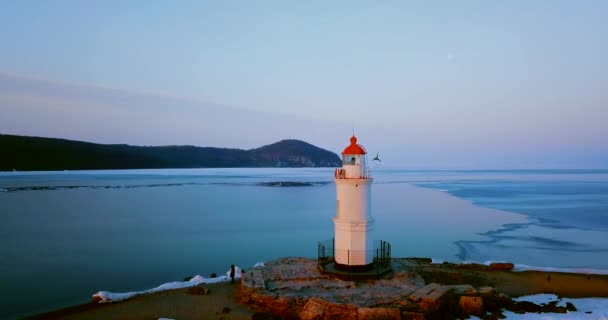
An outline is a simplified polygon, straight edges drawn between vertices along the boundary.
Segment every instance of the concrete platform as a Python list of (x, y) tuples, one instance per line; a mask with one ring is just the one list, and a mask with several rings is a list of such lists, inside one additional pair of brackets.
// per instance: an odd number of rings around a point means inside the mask
[(350, 280), (354, 281), (355, 280), (378, 279), (388, 273), (392, 270), (392, 264), (382, 265), (374, 263), (368, 270), (358, 271), (352, 271), (340, 269), (336, 268), (335, 262), (330, 262), (318, 266), (319, 271), (323, 274), (328, 275), (334, 276), (342, 280)]
[(361, 308), (361, 314), (371, 314), (375, 312), (393, 312), (389, 310), (375, 310), (371, 311), (364, 308), (398, 308), (414, 303), (406, 298), (420, 288), (425, 286), (424, 281), (418, 274), (403, 270), (396, 261), (395, 267), (397, 271), (387, 267), (375, 269), (366, 274), (340, 274), (350, 279), (344, 279), (334, 273), (326, 272), (331, 265), (327, 264), (323, 273), (319, 268), (316, 260), (301, 258), (284, 258), (267, 263), (266, 266), (252, 269), (243, 274), (241, 280), (243, 291), (243, 302), (262, 307), (277, 314), (287, 314), (288, 310), (299, 313), (310, 298), (316, 301), (324, 301), (325, 315), (330, 314), (333, 309), (342, 306), (357, 310)]

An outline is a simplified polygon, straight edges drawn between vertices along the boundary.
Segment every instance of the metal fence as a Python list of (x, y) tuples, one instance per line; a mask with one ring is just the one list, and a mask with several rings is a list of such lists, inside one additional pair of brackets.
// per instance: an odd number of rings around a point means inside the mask
[[(362, 251), (341, 250), (339, 253), (341, 257), (346, 256), (349, 264), (354, 260), (362, 260), (357, 257), (373, 256), (373, 264), (384, 266), (389, 266), (391, 261), (391, 247), (390, 243), (382, 240), (374, 241), (374, 250)], [(335, 262), (336, 251), (334, 238), (318, 242), (318, 265), (322, 266), (328, 263)]]
[(334, 250), (334, 240), (333, 238), (328, 240), (318, 242), (318, 265), (324, 265), (335, 261)]
[(382, 240), (380, 240), (375, 244), (376, 250), (376, 254), (374, 258), (374, 262), (381, 265), (386, 266), (390, 265), (391, 259), (391, 247), (390, 243)]
[[(346, 170), (343, 168), (336, 168), (335, 171), (335, 178), (338, 179), (347, 179), (346, 176)], [(369, 168), (365, 168), (365, 170), (360, 177), (356, 178), (357, 179), (371, 179), (372, 177), (371, 172)]]

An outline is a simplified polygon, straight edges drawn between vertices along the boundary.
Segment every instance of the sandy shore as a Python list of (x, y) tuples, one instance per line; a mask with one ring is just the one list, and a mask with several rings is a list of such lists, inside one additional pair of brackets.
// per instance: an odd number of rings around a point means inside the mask
[(589, 275), (566, 273), (552, 273), (533, 271), (526, 271), (524, 272), (504, 272), (500, 275), (490, 274), (487, 275), (489, 282), (494, 282), (497, 290), (511, 296), (518, 296), (542, 293), (553, 293), (560, 296), (573, 298), (594, 297), (608, 297), (608, 275)]
[[(170, 318), (179, 320), (196, 319), (251, 319), (255, 313), (253, 306), (244, 305), (239, 302), (242, 289), (240, 284), (219, 283), (201, 285), (197, 288), (209, 288), (209, 294), (202, 294), (201, 290), (184, 289), (172, 290), (137, 296), (129, 300), (115, 303), (101, 304), (92, 302), (34, 316), (27, 319), (149, 319)], [(565, 297), (579, 298), (584, 297), (608, 297), (608, 275), (593, 275), (566, 273), (532, 271), (518, 272), (494, 270), (482, 265), (439, 264), (441, 265), (421, 264), (414, 268), (424, 279), (426, 283), (435, 282), (448, 285), (455, 284), (470, 284), (475, 287), (492, 286), (499, 292), (512, 297), (542, 293), (552, 293)]]
[(85, 319), (111, 319), (124, 320), (168, 318), (180, 320), (197, 319), (214, 319), (237, 320), (252, 319), (254, 312), (247, 306), (238, 303), (239, 295), (241, 288), (240, 283), (233, 284), (227, 283), (200, 285), (200, 288), (208, 288), (210, 293), (204, 294), (187, 289), (169, 290), (151, 294), (141, 295), (125, 301), (101, 304), (93, 302), (75, 306), (34, 316), (26, 319), (63, 319), (68, 320)]
[(500, 292), (512, 297), (542, 293), (553, 293), (560, 296), (573, 298), (594, 297), (608, 297), (608, 275), (552, 272), (536, 271), (525, 271), (521, 272), (493, 270), (483, 265), (468, 265), (448, 264), (446, 265), (436, 265), (422, 266), (418, 271), (427, 282), (436, 282), (444, 284), (459, 284), (464, 283), (476, 286), (492, 286)]

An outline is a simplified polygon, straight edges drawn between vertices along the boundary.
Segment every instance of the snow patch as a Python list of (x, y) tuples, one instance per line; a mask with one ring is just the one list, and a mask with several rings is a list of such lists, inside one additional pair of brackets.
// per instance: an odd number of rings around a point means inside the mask
[[(608, 269), (601, 269), (579, 268), (569, 268), (547, 267), (532, 266), (523, 264), (514, 264), (513, 271), (533, 271), (556, 272), (566, 273), (589, 274), (595, 274), (608, 275)], [(483, 262), (480, 262), (469, 260), (458, 262), (461, 264), (480, 264), (488, 266), (494, 263), (509, 263), (505, 261), (495, 260), (491, 260)], [(443, 263), (444, 259), (438, 259), (432, 258), (433, 263)]]
[(557, 306), (560, 306), (565, 307), (567, 303), (557, 297), (557, 295), (553, 294), (534, 294), (536, 295), (531, 295), (514, 298), (513, 299), (513, 300), (518, 302), (525, 301), (531, 302), (536, 304), (539, 305), (546, 304), (553, 301), (558, 301)]
[[(191, 287), (201, 284), (209, 284), (230, 281), (230, 270), (225, 273), (227, 274), (214, 278), (205, 278), (199, 275), (197, 275), (188, 281), (179, 282), (170, 282), (162, 284), (160, 286), (150, 289), (142, 291), (122, 293), (117, 293), (105, 291), (100, 291), (92, 296), (101, 303), (106, 303), (120, 301), (129, 299), (137, 295), (153, 293), (166, 290), (179, 289)], [(235, 267), (235, 279), (240, 279), (241, 275), (241, 270), (239, 267)]]
[(578, 310), (574, 312), (568, 312), (564, 314), (554, 313), (544, 313), (540, 314), (536, 313), (531, 313), (519, 314), (508, 311), (504, 311), (507, 320), (542, 320), (583, 319), (608, 320), (608, 298), (565, 298), (559, 299), (555, 294), (538, 294), (536, 295), (524, 296), (513, 299), (516, 301), (528, 301), (539, 305), (548, 303), (552, 301), (560, 301), (556, 304), (559, 306), (564, 306), (569, 302), (573, 304)]
[(459, 263), (462, 264), (475, 264), (489, 266), (494, 263), (510, 263), (506, 261), (494, 260), (490, 260), (483, 262), (476, 261), (472, 260), (466, 260)]
[(486, 261), (481, 264), (488, 266), (489, 266), (494, 263), (511, 263), (507, 261), (497, 260), (488, 260), (490, 261)]

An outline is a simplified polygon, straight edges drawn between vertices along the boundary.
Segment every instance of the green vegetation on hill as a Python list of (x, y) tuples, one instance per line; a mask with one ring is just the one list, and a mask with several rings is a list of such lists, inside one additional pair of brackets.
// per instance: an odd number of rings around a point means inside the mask
[(248, 167), (331, 167), (340, 165), (340, 159), (336, 154), (299, 140), (284, 140), (255, 149), (247, 150), (209, 147), (181, 146), (140, 146), (99, 144), (61, 139), (7, 135), (0, 134), (0, 171), (18, 170), (23, 171), (52, 170), (132, 169), (173, 168)]

